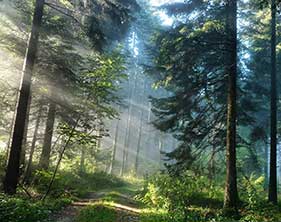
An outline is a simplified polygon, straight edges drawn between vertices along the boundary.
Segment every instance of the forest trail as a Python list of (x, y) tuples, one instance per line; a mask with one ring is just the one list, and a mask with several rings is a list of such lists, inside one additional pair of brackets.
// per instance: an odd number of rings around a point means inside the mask
[(70, 205), (61, 211), (57, 213), (50, 218), (49, 222), (79, 222), (77, 218), (81, 210), (87, 207), (93, 206), (94, 204), (107, 202), (110, 203), (110, 207), (113, 208), (116, 213), (116, 222), (135, 222), (139, 221), (139, 216), (141, 212), (140, 206), (133, 198), (133, 194), (128, 191), (128, 187), (121, 187), (123, 188), (94, 192), (88, 193), (87, 197), (75, 201)]

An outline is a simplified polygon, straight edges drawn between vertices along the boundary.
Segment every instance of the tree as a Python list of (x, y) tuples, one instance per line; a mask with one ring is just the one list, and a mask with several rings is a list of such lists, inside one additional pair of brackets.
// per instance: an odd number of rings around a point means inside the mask
[(38, 113), (36, 118), (35, 127), (34, 131), (31, 145), (30, 150), (28, 161), (25, 172), (24, 177), (24, 182), (29, 184), (31, 176), (32, 172), (32, 163), (35, 150), (37, 139), (38, 137), (38, 133), (42, 116), (43, 109), (42, 98), (39, 102), (39, 104)]
[(16, 112), (16, 116), (15, 120), (13, 136), (12, 141), (6, 174), (4, 181), (4, 189), (5, 193), (10, 194), (15, 194), (18, 182), (19, 176), (19, 172), (20, 158), (24, 133), (26, 119), (28, 108), (28, 103), (30, 95), (31, 83), (31, 79), (36, 57), (39, 35), (40, 28), (42, 21), (43, 12), (45, 0), (37, 0), (35, 5), (32, 28), (29, 40), (24, 64), (23, 69), (22, 79)]
[(270, 120), (271, 124), (270, 131), (270, 168), (269, 181), (268, 200), (273, 203), (277, 205), (277, 89), (277, 85), (276, 80), (277, 82), (276, 73), (276, 0), (272, 0), (271, 3), (271, 94), (270, 92), (271, 98), (271, 112), (270, 110), (271, 115)]
[(228, 47), (230, 53), (226, 54), (227, 62), (226, 67), (228, 75), (228, 88), (227, 95), (228, 99), (227, 104), (227, 125), (226, 148), (226, 179), (224, 199), (224, 209), (232, 209), (237, 212), (238, 195), (237, 186), (237, 180), (236, 157), (236, 108), (237, 68), (237, 0), (228, 0), (226, 8), (227, 10), (227, 19), (226, 23), (227, 41), (229, 48)]
[(108, 173), (109, 171), (109, 174), (112, 174), (113, 170), (115, 165), (114, 164), (116, 160), (115, 161), (116, 155), (116, 153), (118, 144), (119, 128), (120, 121), (118, 118), (116, 125), (115, 134), (113, 142), (113, 148), (110, 164), (109, 169)]
[[(164, 96), (156, 98), (152, 98), (153, 111), (156, 116), (154, 125), (161, 131), (173, 134), (176, 139), (180, 142), (177, 147), (173, 151), (166, 154), (168, 159), (175, 160), (167, 166), (170, 173), (180, 174), (184, 171), (193, 167), (195, 160), (199, 160), (202, 153), (211, 149), (215, 146), (217, 150), (223, 150), (226, 142), (220, 139), (213, 140), (213, 138), (221, 138), (225, 135), (226, 111), (226, 82), (227, 78), (225, 66), (225, 53), (227, 49), (225, 42), (225, 19), (224, 8), (217, 2), (211, 6), (202, 2), (197, 8), (190, 10), (183, 10), (181, 16), (188, 18), (194, 9), (199, 15), (195, 19), (186, 19), (186, 22), (179, 21), (174, 27), (159, 33), (155, 43), (159, 49), (154, 49), (156, 52), (155, 66), (148, 71), (153, 74), (156, 80), (155, 87), (161, 86), (170, 92), (168, 96)], [(176, 4), (175, 8), (181, 6), (189, 3)]]
[(52, 101), (50, 101), (49, 106), (49, 110), (48, 110), (46, 126), (45, 130), (43, 146), (41, 156), (40, 155), (39, 168), (42, 169), (47, 170), (49, 167), (50, 157), (51, 153), (52, 141), (54, 128), (56, 113), (56, 104)]

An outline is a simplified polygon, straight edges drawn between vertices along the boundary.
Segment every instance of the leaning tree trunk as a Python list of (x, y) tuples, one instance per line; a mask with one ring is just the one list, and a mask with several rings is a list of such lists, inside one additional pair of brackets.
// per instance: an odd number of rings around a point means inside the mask
[(268, 200), (273, 203), (277, 204), (277, 152), (277, 103), (276, 72), (276, 0), (272, 0), (271, 3), (271, 39), (271, 119), (270, 117), (271, 123), (271, 128), (270, 135), (271, 139), (270, 144), (270, 166), (269, 181)]
[(43, 106), (42, 101), (40, 101), (38, 113), (35, 125), (35, 127), (33, 135), (32, 142), (30, 150), (29, 157), (25, 173), (24, 178), (24, 182), (29, 184), (31, 176), (32, 172), (32, 165), (33, 157), (37, 140), (40, 123), (42, 116)]
[(42, 152), (40, 158), (39, 165), (39, 169), (47, 170), (49, 167), (50, 157), (51, 153), (52, 141), (54, 127), (56, 112), (56, 105), (52, 100), (49, 105), (49, 107), (46, 125), (45, 132), (44, 140), (43, 145)]
[(6, 173), (4, 181), (4, 192), (8, 194), (15, 194), (18, 182), (19, 176), (20, 159), (24, 132), (27, 112), (28, 108), (28, 102), (30, 94), (32, 74), (35, 62), (38, 43), (39, 35), (39, 29), (41, 25), (45, 0), (36, 0), (36, 2), (33, 19), (32, 29), (30, 37), (26, 54), (25, 62), (24, 62), (22, 79), (16, 112), (16, 115), (10, 152)]
[(227, 107), (227, 125), (226, 148), (226, 180), (224, 198), (224, 209), (228, 211), (228, 210), (233, 211), (233, 214), (237, 212), (238, 195), (237, 186), (236, 158), (236, 95), (237, 73), (237, 0), (228, 0), (227, 3), (227, 41), (228, 45), (226, 57), (227, 56), (228, 87), (227, 98), (228, 96)]

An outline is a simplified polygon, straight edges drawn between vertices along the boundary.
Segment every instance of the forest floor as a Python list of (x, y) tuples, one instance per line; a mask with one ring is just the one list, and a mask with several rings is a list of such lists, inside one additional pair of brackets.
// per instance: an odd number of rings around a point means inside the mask
[[(52, 216), (49, 220), (51, 222), (84, 222), (84, 219), (79, 218), (82, 211), (88, 208), (88, 212), (91, 206), (97, 205), (108, 206), (115, 212), (114, 220), (113, 218), (104, 218), (101, 210), (97, 210), (92, 214), (102, 214), (100, 215), (93, 215), (93, 218), (88, 218), (92, 216), (85, 216), (90, 220), (89, 222), (102, 220), (104, 222), (114, 222), (112, 221), (121, 222), (135, 222), (139, 221), (139, 217), (141, 212), (141, 204), (134, 200), (134, 196), (138, 188), (134, 185), (131, 185), (123, 187), (117, 188), (104, 190), (96, 192), (89, 192), (85, 198), (78, 199), (61, 211)], [(94, 217), (100, 218), (95, 220)]]

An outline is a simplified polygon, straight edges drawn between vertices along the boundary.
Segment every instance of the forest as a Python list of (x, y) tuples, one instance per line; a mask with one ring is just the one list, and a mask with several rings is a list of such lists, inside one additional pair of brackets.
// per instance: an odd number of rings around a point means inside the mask
[(281, 140), (281, 24), (281, 0), (0, 0), (0, 222), (281, 222)]

